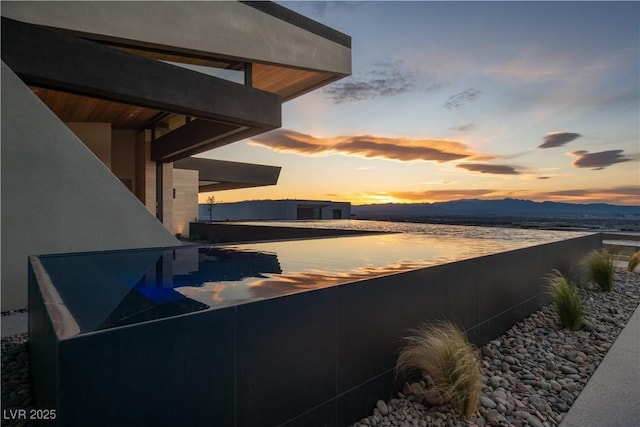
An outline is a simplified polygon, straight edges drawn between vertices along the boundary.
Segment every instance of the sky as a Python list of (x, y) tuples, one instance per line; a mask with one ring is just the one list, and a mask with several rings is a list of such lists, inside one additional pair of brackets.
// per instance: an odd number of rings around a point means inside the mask
[(277, 186), (200, 194), (201, 203), (212, 194), (218, 202), (267, 199), (309, 199), (348, 201), (354, 204), (436, 202), (469, 198), (488, 199), (513, 198), (546, 201), (640, 205), (640, 2), (373, 2), (278, 2), (286, 7), (352, 36), (352, 75), (283, 104), (282, 128), (205, 153), (198, 156), (283, 167)]

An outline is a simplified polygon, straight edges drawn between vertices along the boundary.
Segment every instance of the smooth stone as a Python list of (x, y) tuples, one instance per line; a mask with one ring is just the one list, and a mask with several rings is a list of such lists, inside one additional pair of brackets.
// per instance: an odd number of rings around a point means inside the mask
[(383, 400), (378, 400), (376, 404), (376, 407), (381, 411), (379, 412), (383, 415), (387, 415), (389, 412), (388, 408), (386, 404)]
[(480, 397), (480, 401), (481, 405), (487, 408), (491, 409), (495, 409), (497, 406), (497, 405), (492, 399), (484, 395)]

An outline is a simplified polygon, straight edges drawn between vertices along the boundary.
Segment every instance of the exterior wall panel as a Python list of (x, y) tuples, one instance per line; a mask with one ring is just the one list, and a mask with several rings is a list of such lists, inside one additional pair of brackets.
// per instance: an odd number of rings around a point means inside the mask
[(2, 311), (27, 307), (27, 256), (35, 254), (175, 245), (179, 243), (135, 198), (105, 166), (35, 95), (6, 65), (2, 62), (2, 147), (1, 190), (3, 207), (2, 216)]
[(198, 213), (197, 209), (198, 203), (198, 171), (179, 169), (173, 168), (173, 189), (175, 189), (175, 197), (173, 200), (173, 233), (179, 233), (184, 237), (189, 237), (189, 224), (197, 218)]

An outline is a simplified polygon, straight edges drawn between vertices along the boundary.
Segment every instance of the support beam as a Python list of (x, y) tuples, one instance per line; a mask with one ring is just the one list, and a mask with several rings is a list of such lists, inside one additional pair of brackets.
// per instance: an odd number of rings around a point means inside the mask
[(171, 162), (195, 154), (215, 148), (225, 144), (225, 138), (234, 140), (238, 140), (234, 136), (247, 130), (248, 128), (228, 123), (199, 119), (195, 119), (172, 131), (160, 137), (151, 144), (151, 159), (155, 161)]
[(201, 184), (199, 188), (200, 192), (214, 191), (243, 188), (273, 185), (277, 184), (281, 168), (276, 166), (261, 165), (237, 162), (198, 158), (191, 157), (178, 161), (174, 163), (174, 168), (181, 169), (197, 170), (199, 173), (199, 180)]

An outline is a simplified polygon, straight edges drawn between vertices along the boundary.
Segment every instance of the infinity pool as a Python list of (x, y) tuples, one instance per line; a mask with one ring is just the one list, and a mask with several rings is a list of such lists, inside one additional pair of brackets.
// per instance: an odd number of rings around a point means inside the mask
[(199, 311), (225, 307), (402, 272), (575, 237), (577, 233), (555, 232), (529, 232), (525, 239), (487, 238), (467, 237), (463, 235), (433, 235), (422, 233), (397, 233), (217, 246), (185, 246), (171, 249), (137, 250), (46, 256), (38, 257), (42, 267), (40, 274), (46, 274), (62, 302), (77, 324), (77, 328), (67, 331), (71, 335), (116, 327)]

